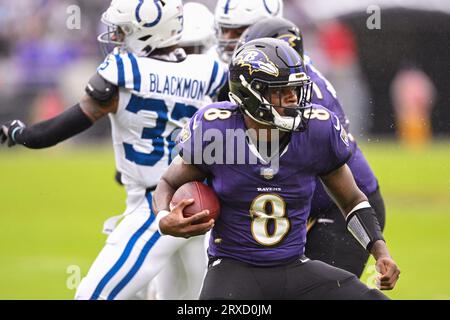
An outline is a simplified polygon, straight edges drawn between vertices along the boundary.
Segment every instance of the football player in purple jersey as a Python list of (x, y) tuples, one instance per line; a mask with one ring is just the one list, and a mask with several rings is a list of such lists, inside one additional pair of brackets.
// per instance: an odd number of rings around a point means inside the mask
[[(325, 190), (322, 184), (318, 183), (313, 197), (308, 228), (308, 241), (306, 247), (306, 254), (309, 258), (322, 261), (353, 273), (357, 276), (361, 276), (369, 257), (369, 253), (361, 247), (357, 241), (348, 231), (345, 227), (345, 221), (338, 207), (332, 200)], [(341, 124), (349, 133), (349, 122), (337, 97), (334, 87), (313, 65), (310, 58), (304, 54), (303, 37), (301, 32), (295, 24), (286, 19), (280, 18), (265, 18), (247, 28), (243, 34), (237, 46), (241, 47), (244, 43), (258, 38), (267, 37), (282, 39), (287, 42), (304, 58), (306, 70), (313, 83), (313, 93), (312, 102), (323, 106), (332, 111), (338, 117)], [(368, 198), (369, 202), (375, 211), (382, 231), (385, 224), (385, 208), (383, 199), (379, 189), (379, 184), (365, 157), (350, 132), (349, 139), (352, 152), (352, 156), (347, 163), (359, 188)]]
[[(311, 104), (312, 82), (306, 72), (301, 56), (284, 41), (270, 38), (263, 38), (246, 43), (236, 51), (232, 59), (229, 77), (231, 102), (223, 102), (210, 105), (198, 111), (180, 136), (180, 154), (162, 177), (153, 197), (153, 207), (161, 234), (182, 237), (191, 237), (212, 230), (208, 251), (210, 261), (200, 299), (388, 299), (384, 294), (361, 283), (354, 274), (317, 260), (311, 260), (305, 256), (307, 224), (312, 198), (318, 179), (327, 187), (346, 218), (347, 227), (366, 250), (372, 254), (380, 271), (379, 288), (385, 290), (393, 289), (401, 272), (389, 253), (374, 211), (363, 192), (357, 187), (347, 163), (352, 154), (352, 148), (344, 127), (333, 113), (320, 105)], [(221, 213), (218, 220), (200, 224), (193, 223), (208, 214), (206, 209), (188, 218), (183, 217), (182, 211), (193, 199), (186, 199), (171, 209), (169, 204), (173, 194), (180, 186), (189, 181), (203, 181), (207, 179), (220, 199)]]

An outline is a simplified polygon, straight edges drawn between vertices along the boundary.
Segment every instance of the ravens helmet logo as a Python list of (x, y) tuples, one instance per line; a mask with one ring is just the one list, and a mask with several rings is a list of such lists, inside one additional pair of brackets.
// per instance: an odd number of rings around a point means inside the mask
[(275, 64), (271, 61), (265, 53), (259, 50), (255, 49), (250, 49), (248, 50), (244, 50), (237, 55), (235, 59), (234, 63), (238, 64), (240, 67), (248, 67), (249, 74), (251, 75), (255, 72), (263, 72), (273, 76), (278, 77), (279, 75), (279, 70)]

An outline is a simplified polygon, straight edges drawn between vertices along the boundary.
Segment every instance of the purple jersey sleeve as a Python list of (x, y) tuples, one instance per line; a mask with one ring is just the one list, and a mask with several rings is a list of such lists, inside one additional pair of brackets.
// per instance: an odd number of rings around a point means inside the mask
[(348, 133), (350, 123), (344, 112), (342, 106), (337, 98), (336, 91), (331, 83), (323, 76), (321, 72), (314, 67), (311, 63), (307, 63), (306, 66), (309, 75), (313, 84), (313, 92), (312, 103), (321, 105), (335, 113)]
[(187, 125), (186, 125), (178, 136), (177, 142), (177, 146), (184, 161), (194, 165), (206, 174), (211, 174), (211, 167), (217, 164), (213, 161), (218, 159), (208, 159), (208, 146), (215, 141), (216, 137), (223, 136), (217, 120), (219, 120), (231, 114), (234, 105), (229, 102), (220, 102), (211, 104), (200, 109), (195, 113)]
[(347, 133), (336, 115), (329, 110), (319, 105), (313, 105), (312, 107), (309, 128), (306, 133), (312, 136), (311, 137), (316, 154), (314, 166), (317, 175), (325, 175), (342, 166), (349, 160), (352, 154), (352, 150)]

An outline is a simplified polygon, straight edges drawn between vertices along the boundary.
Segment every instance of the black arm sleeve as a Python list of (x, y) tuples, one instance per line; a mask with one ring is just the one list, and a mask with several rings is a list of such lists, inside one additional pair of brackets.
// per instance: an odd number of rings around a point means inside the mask
[(347, 228), (366, 250), (370, 253), (373, 245), (377, 240), (385, 241), (375, 211), (370, 207), (362, 208), (357, 210), (352, 213), (346, 218)]
[(87, 129), (92, 125), (92, 121), (88, 117), (82, 110), (79, 104), (78, 104), (68, 109), (56, 117), (25, 128), (20, 132), (15, 135), (15, 139), (16, 143), (21, 144), (28, 148), (37, 149), (50, 147), (55, 145), (60, 142), (78, 134)]

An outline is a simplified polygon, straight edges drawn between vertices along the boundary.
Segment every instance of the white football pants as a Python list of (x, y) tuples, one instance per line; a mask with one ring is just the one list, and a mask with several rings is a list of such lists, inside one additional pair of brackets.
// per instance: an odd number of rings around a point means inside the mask
[[(155, 216), (151, 210), (152, 193), (145, 194), (145, 190), (140, 190), (127, 198), (127, 210), (123, 219), (106, 240), (106, 244), (81, 282), (74, 298), (83, 300), (94, 299), (112, 300), (117, 299), (136, 299), (139, 291), (144, 290), (160, 271), (167, 268), (161, 281), (167, 281), (164, 285), (164, 297), (157, 297), (168, 299), (198, 299), (206, 270), (206, 253), (204, 247), (204, 236), (198, 236), (187, 239), (160, 235), (154, 222)], [(173, 290), (169, 289), (173, 285)]]

